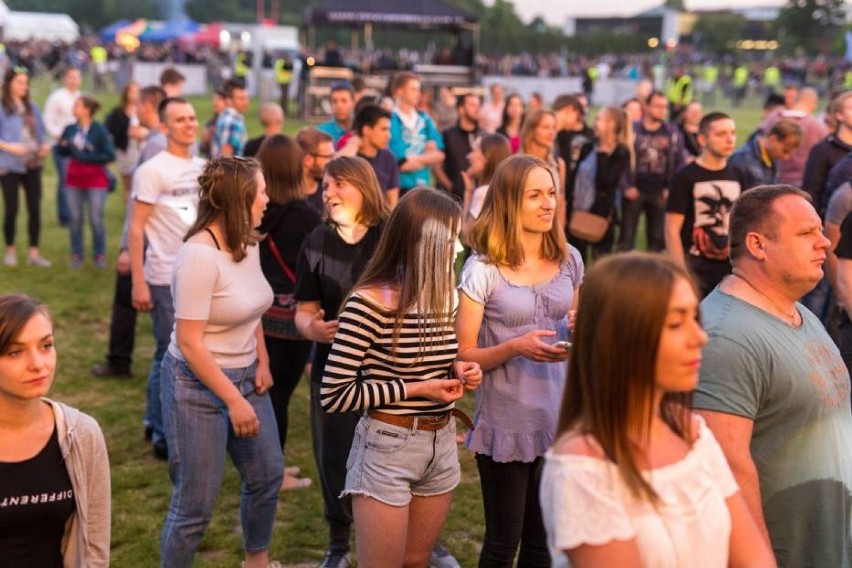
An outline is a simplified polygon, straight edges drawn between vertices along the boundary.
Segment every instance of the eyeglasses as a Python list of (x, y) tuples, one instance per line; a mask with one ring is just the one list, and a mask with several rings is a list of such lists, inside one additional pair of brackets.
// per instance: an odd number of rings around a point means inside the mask
[(316, 158), (323, 158), (330, 159), (334, 158), (334, 154), (324, 154), (310, 153), (310, 155)]

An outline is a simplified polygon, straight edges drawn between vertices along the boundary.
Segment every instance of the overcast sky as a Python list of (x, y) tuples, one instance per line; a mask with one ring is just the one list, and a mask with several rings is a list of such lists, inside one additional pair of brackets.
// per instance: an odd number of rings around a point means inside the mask
[[(552, 25), (563, 25), (566, 18), (571, 15), (590, 16), (631, 15), (660, 5), (663, 0), (511, 0), (515, 6), (516, 12), (527, 22), (537, 15), (542, 15)], [(691, 9), (712, 9), (736, 7), (779, 6), (783, 4), (783, 0), (686, 0), (686, 8)], [(488, 4), (492, 4), (493, 0), (484, 0)]]

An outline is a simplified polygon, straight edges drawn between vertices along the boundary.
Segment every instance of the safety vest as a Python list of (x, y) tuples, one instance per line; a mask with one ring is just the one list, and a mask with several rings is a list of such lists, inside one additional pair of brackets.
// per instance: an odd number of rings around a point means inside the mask
[(703, 77), (704, 81), (709, 84), (715, 84), (718, 79), (719, 70), (718, 66), (712, 65), (708, 65), (704, 70)]
[(286, 68), (286, 62), (284, 58), (280, 58), (275, 60), (274, 67), (276, 82), (279, 84), (289, 84), (292, 79), (292, 71)]
[(234, 66), (234, 75), (239, 78), (243, 78), (247, 76), (249, 71), (248, 67), (245, 63), (245, 55), (241, 52), (236, 55)]
[(744, 66), (739, 66), (734, 70), (733, 79), (733, 85), (736, 87), (744, 87), (747, 83), (749, 74), (748, 69)]
[(764, 72), (764, 79), (763, 77), (764, 86), (771, 87), (776, 87), (780, 85), (781, 79), (780, 71), (776, 66), (771, 66), (766, 68)]
[(96, 45), (91, 48), (90, 53), (91, 58), (93, 63), (99, 64), (100, 63), (106, 63), (108, 55), (107, 51), (104, 47), (99, 45)]
[(668, 92), (668, 99), (670, 103), (677, 105), (686, 105), (692, 101), (692, 80), (690, 76), (685, 74), (680, 77), (676, 80), (671, 80)]

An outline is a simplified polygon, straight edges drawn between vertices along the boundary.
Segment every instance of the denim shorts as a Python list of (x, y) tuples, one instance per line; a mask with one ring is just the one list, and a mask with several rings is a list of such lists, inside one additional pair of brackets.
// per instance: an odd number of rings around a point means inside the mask
[(420, 430), (393, 425), (375, 419), (369, 416), (363, 416), (356, 427), (352, 446), (346, 466), (347, 472), (345, 488), (340, 497), (356, 495), (370, 497), (392, 506), (407, 506), (413, 496), (435, 496), (451, 492), (459, 483), (461, 474), (457, 448), (455, 419), (451, 419), (445, 427), (436, 431)]

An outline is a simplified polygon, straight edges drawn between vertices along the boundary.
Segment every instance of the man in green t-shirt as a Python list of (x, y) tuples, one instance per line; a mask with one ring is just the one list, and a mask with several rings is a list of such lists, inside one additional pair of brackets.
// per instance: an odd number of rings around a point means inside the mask
[(839, 352), (817, 317), (797, 301), (821, 280), (830, 242), (822, 233), (820, 219), (805, 192), (788, 185), (759, 186), (740, 195), (730, 215), (729, 241), (732, 272), (701, 304), (704, 323), (710, 339), (705, 349), (694, 405), (704, 417), (722, 447), (751, 512), (766, 538), (770, 541), (780, 567), (801, 568), (849, 568), (852, 564), (852, 541), (850, 537), (850, 516), (852, 512), (852, 413), (850, 409), (850, 378)]

